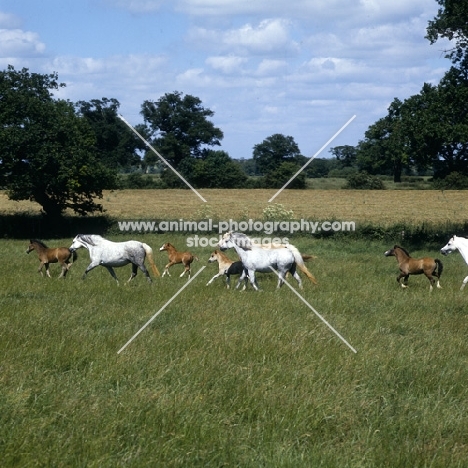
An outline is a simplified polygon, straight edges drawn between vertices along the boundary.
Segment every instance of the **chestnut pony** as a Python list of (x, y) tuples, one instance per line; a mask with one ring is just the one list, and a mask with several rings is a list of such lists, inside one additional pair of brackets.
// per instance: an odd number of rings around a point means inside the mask
[[(430, 282), (430, 291), (432, 291), (435, 281), (434, 277), (437, 278), (437, 287), (441, 288), (439, 280), (443, 270), (443, 263), (438, 259), (434, 259), (429, 257), (419, 258), (421, 259), (412, 258), (408, 252), (403, 248), (397, 245), (383, 254), (386, 256), (392, 256), (396, 257), (400, 271), (397, 281), (403, 288), (407, 288), (409, 275), (425, 274)], [(403, 278), (403, 282), (400, 283), (401, 278)]]
[(50, 278), (49, 265), (51, 263), (60, 263), (62, 267), (62, 270), (59, 278), (65, 278), (68, 271), (71, 266), (71, 261), (75, 261), (77, 257), (75, 252), (72, 252), (66, 247), (48, 248), (42, 241), (35, 239), (31, 239), (27, 250), (26, 251), (27, 254), (34, 250), (37, 252), (40, 262), (41, 262), (38, 271), (43, 277), (42, 269), (45, 267), (46, 275)]
[(160, 251), (167, 251), (169, 260), (170, 263), (166, 264), (162, 277), (166, 275), (171, 276), (169, 272), (169, 268), (173, 265), (182, 263), (184, 266), (184, 271), (180, 275), (182, 278), (187, 272), (190, 279), (191, 273), (191, 264), (194, 260), (198, 260), (198, 258), (189, 252), (181, 252), (177, 251), (173, 245), (169, 243), (166, 243), (161, 246)]

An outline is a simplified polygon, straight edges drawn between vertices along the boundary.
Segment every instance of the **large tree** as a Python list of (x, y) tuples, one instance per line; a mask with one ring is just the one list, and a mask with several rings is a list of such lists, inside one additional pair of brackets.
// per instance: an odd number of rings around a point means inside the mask
[(401, 182), (402, 170), (410, 164), (407, 139), (404, 129), (404, 125), (402, 121), (402, 109), (403, 103), (396, 97), (388, 109), (388, 114), (369, 127), (365, 134), (364, 140), (360, 141), (357, 148), (357, 162), (359, 169), (367, 172), (371, 174), (384, 174), (389, 173), (393, 175), (394, 182)]
[(415, 165), (422, 168), (434, 167), (436, 177), (444, 177), (453, 171), (468, 174), (468, 79), (466, 71), (456, 67), (451, 67), (437, 87), (428, 84), (424, 85), (420, 93), (407, 99), (404, 104), (404, 114), (405, 130), (410, 140), (412, 159)]
[(223, 135), (222, 131), (209, 120), (215, 113), (204, 107), (200, 99), (191, 95), (184, 95), (178, 91), (171, 93), (167, 93), (156, 102), (147, 100), (143, 103), (141, 113), (143, 117), (151, 143), (172, 166), (176, 168), (187, 158), (203, 158), (211, 147), (220, 145)]
[(138, 165), (142, 162), (137, 152), (145, 148), (144, 144), (122, 121), (118, 116), (118, 110), (121, 104), (115, 99), (104, 98), (100, 99), (94, 99), (90, 101), (80, 101), (76, 103), (76, 108), (79, 114), (87, 120), (95, 135), (96, 139), (96, 155), (102, 162), (106, 166), (115, 169), (127, 169), (132, 166)]
[(95, 137), (86, 120), (76, 115), (73, 104), (67, 101), (54, 99), (53, 91), (64, 85), (59, 84), (57, 74), (43, 75), (29, 72), (25, 67), (20, 72), (9, 66), (7, 70), (0, 73), (0, 182), (11, 200), (30, 200), (41, 205), (44, 212), (51, 217), (59, 217), (68, 207), (78, 214), (86, 214), (103, 208), (93, 200), (102, 197), (102, 190), (115, 184), (115, 173), (105, 168), (95, 156)]
[(299, 147), (292, 136), (286, 136), (282, 134), (273, 134), (265, 139), (262, 143), (256, 144), (253, 149), (253, 158), (256, 164), (258, 170), (261, 174), (265, 175), (279, 168), (280, 165), (285, 162), (294, 163), (299, 166), (299, 160), (302, 159)]
[(426, 37), (431, 43), (435, 43), (438, 39), (443, 38), (450, 40), (454, 46), (446, 51), (448, 56), (454, 63), (462, 61), (466, 57), (466, 53), (468, 45), (468, 2), (465, 0), (437, 0), (437, 3), (441, 6), (436, 17), (428, 24)]

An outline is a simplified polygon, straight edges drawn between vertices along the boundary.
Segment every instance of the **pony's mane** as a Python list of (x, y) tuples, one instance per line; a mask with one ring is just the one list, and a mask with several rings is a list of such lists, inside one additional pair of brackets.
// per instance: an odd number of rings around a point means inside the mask
[(224, 260), (227, 261), (232, 261), (229, 257), (220, 250), (217, 249), (212, 253), (218, 255)]
[(398, 249), (397, 248), (401, 250), (409, 257), (411, 256), (408, 251), (404, 248), (398, 245), (396, 245), (395, 244), (394, 249)]
[(100, 239), (102, 239), (102, 236), (98, 235), (90, 234), (91, 235), (85, 234), (80, 234), (76, 237), (78, 237), (86, 243), (90, 245), (95, 246), (96, 244), (95, 240)]
[(237, 245), (245, 250), (252, 250), (253, 245), (250, 238), (245, 234), (243, 233), (235, 232), (231, 232), (230, 234), (231, 238), (235, 241), (240, 241), (240, 246), (238, 243)]
[(38, 239), (31, 239), (30, 242), (31, 244), (36, 243), (43, 247), (44, 248), (48, 248), (46, 244), (40, 240)]

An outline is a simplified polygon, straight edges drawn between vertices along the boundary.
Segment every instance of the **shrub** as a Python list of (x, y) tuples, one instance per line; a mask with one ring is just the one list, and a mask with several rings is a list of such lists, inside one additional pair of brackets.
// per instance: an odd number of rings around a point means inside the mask
[(434, 188), (441, 190), (461, 190), (468, 189), (468, 176), (462, 174), (458, 172), (452, 172), (443, 179), (435, 179), (433, 182)]
[(356, 189), (377, 190), (381, 190), (385, 189), (384, 183), (379, 177), (371, 175), (364, 171), (352, 174), (347, 177), (347, 181), (344, 187), (346, 189)]
[(273, 204), (266, 207), (262, 212), (264, 220), (271, 221), (290, 220), (294, 218), (294, 213), (292, 210), (288, 210), (281, 204)]

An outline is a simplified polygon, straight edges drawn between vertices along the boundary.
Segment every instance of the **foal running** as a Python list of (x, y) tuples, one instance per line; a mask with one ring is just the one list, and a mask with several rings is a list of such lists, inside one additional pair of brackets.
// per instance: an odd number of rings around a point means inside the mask
[(226, 275), (226, 281), (227, 289), (231, 288), (230, 287), (230, 275), (240, 275), (236, 288), (236, 290), (244, 278), (245, 284), (244, 288), (245, 290), (248, 280), (248, 272), (244, 267), (241, 261), (234, 261), (232, 260), (219, 250), (215, 250), (211, 255), (207, 262), (218, 262), (219, 266), (219, 270), (218, 274), (214, 275), (211, 279), (206, 286), (210, 285), (215, 279), (221, 276)]
[(184, 266), (184, 271), (179, 275), (182, 277), (188, 272), (189, 279), (191, 275), (191, 264), (194, 260), (198, 261), (198, 257), (195, 256), (189, 252), (181, 252), (177, 251), (173, 245), (169, 243), (166, 243), (158, 250), (163, 251), (167, 251), (169, 260), (169, 263), (166, 265), (162, 276), (166, 275), (171, 276), (169, 272), (169, 268), (173, 265), (182, 263)]
[[(423, 272), (430, 282), (430, 291), (432, 291), (435, 283), (434, 277), (437, 278), (437, 288), (441, 288), (439, 280), (443, 270), (443, 264), (439, 259), (435, 259), (428, 257), (418, 259), (412, 258), (408, 252), (403, 248), (397, 245), (395, 245), (393, 249), (388, 250), (383, 254), (386, 256), (395, 256), (399, 265), (400, 273), (396, 280), (403, 288), (407, 288), (409, 275), (422, 274)], [(403, 278), (403, 283), (399, 283), (401, 278)]]
[(66, 247), (48, 248), (42, 241), (35, 239), (31, 239), (27, 250), (26, 251), (27, 254), (34, 250), (37, 252), (40, 262), (41, 262), (38, 271), (43, 277), (42, 269), (45, 267), (46, 274), (50, 279), (49, 264), (52, 263), (60, 263), (62, 268), (59, 278), (65, 278), (67, 273), (71, 266), (71, 261), (76, 260), (76, 253), (71, 251)]

